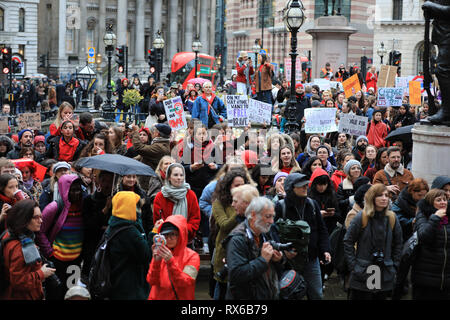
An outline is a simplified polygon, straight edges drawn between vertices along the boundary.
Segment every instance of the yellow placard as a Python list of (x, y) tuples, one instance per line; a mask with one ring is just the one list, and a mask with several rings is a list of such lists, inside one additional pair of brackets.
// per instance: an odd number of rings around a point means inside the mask
[(421, 87), (420, 82), (416, 81), (409, 81), (409, 101), (410, 105), (420, 106), (421, 104)]
[(359, 75), (355, 74), (349, 78), (342, 83), (344, 88), (345, 96), (347, 98), (348, 98), (353, 95), (357, 92), (361, 90), (361, 88), (358, 76)]

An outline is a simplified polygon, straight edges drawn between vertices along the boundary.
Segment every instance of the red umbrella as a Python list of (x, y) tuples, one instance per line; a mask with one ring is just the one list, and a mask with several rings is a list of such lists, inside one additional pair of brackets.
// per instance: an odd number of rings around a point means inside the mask
[(11, 160), (14, 164), (16, 168), (20, 170), (24, 168), (25, 167), (31, 167), (33, 168), (35, 172), (34, 171), (33, 177), (41, 182), (44, 180), (45, 175), (47, 171), (47, 168), (38, 163), (31, 159), (27, 158), (20, 158), (22, 159), (17, 159)]

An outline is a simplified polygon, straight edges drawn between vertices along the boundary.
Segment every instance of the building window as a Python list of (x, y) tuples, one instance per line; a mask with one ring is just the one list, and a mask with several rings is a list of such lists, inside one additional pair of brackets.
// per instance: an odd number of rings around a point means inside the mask
[(22, 7), (20, 10), (19, 8), (19, 32), (25, 32), (25, 11)]
[[(342, 0), (341, 3), (341, 15), (345, 16), (346, 17), (348, 21), (350, 21), (351, 15), (351, 0)], [(315, 0), (315, 6), (314, 19), (318, 18), (319, 17), (324, 16), (325, 10), (324, 1), (322, 0)], [(333, 6), (332, 5), (333, 1), (328, 1), (328, 15), (332, 15), (332, 10)], [(335, 5), (335, 14), (337, 14), (338, 6), (339, 1), (337, 1)]]
[(4, 13), (4, 9), (2, 8), (0, 8), (0, 31), (4, 31), (4, 17), (5, 17)]
[(73, 53), (74, 51), (74, 29), (66, 29), (66, 51), (70, 53)]
[(402, 8), (403, 0), (393, 0), (393, 20), (402, 20)]
[(258, 3), (260, 3), (258, 14), (259, 18), (257, 19), (259, 20), (258, 24), (258, 28), (262, 28), (264, 26), (271, 25), (271, 18), (273, 18), (273, 12), (274, 14), (273, 6), (273, 2), (268, 0), (262, 0)]

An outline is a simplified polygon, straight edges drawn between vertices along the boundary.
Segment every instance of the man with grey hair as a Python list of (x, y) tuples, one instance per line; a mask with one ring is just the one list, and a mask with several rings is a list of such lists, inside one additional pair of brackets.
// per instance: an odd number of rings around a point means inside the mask
[(229, 273), (226, 299), (265, 300), (269, 300), (278, 299), (279, 295), (278, 273), (282, 271), (283, 265), (283, 256), (281, 252), (274, 250), (269, 240), (278, 240), (278, 237), (271, 228), (274, 222), (275, 213), (273, 203), (268, 198), (262, 197), (255, 197), (250, 203), (245, 212), (246, 220), (238, 225), (227, 237), (223, 243), (227, 253), (226, 258)]
[(209, 129), (216, 124), (223, 122), (227, 118), (227, 114), (226, 107), (223, 101), (212, 92), (212, 84), (210, 81), (206, 81), (203, 85), (203, 89), (202, 90), (203, 94), (196, 99), (193, 105), (191, 114), (193, 119), (198, 119)]
[(166, 155), (170, 155), (170, 141), (171, 129), (169, 125), (161, 123), (158, 123), (151, 126), (150, 131), (152, 140), (150, 145), (144, 143), (140, 141), (139, 134), (139, 127), (135, 125), (133, 128), (132, 142), (135, 149), (136, 153), (142, 157), (142, 162), (150, 166), (154, 171), (156, 168), (161, 158)]

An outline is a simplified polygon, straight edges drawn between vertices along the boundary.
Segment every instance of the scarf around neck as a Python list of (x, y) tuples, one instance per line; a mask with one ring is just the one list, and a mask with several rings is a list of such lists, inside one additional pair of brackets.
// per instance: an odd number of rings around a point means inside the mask
[(188, 217), (188, 206), (186, 196), (189, 189), (190, 191), (190, 186), (188, 183), (184, 183), (181, 187), (177, 188), (173, 187), (168, 181), (161, 189), (162, 195), (167, 199), (175, 203), (173, 208), (172, 215), (181, 215), (187, 219)]
[(22, 251), (26, 265), (30, 265), (35, 263), (41, 261), (41, 257), (39, 252), (36, 246), (34, 241), (35, 235), (33, 232), (29, 232), (29, 234), (24, 234), (17, 236), (8, 230), (9, 233), (11, 237), (18, 239), (20, 242), (22, 247)]

